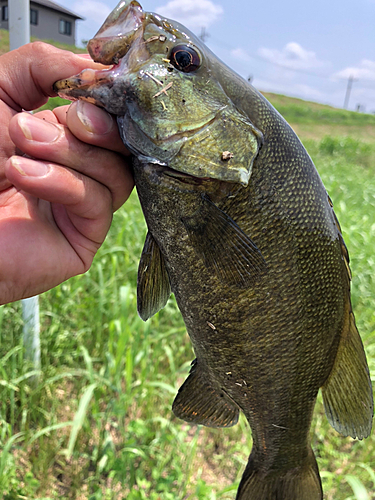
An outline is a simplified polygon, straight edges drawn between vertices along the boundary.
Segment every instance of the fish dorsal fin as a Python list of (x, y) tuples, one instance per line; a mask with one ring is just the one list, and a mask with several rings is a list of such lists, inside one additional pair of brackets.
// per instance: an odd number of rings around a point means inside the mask
[(322, 388), (322, 393), (326, 415), (331, 425), (339, 432), (345, 436), (362, 439), (368, 436), (371, 431), (373, 412), (373, 402), (372, 389), (368, 366), (362, 342), (355, 324), (354, 315), (350, 309), (341, 339), (333, 368), (327, 380)]
[(210, 427), (230, 427), (237, 423), (239, 415), (239, 407), (219, 388), (213, 387), (208, 378), (204, 373), (197, 360), (193, 360), (192, 367), (189, 376), (179, 390), (173, 404), (172, 410), (177, 417), (186, 421)]
[(163, 256), (151, 233), (148, 232), (146, 238), (139, 265), (138, 271), (137, 294), (137, 307), (140, 318), (145, 321), (155, 314), (165, 306), (171, 293), (171, 288)]
[(203, 196), (201, 206), (192, 217), (183, 217), (182, 220), (195, 250), (198, 256), (202, 258), (211, 272), (215, 273), (224, 284), (240, 288), (246, 288), (255, 284), (266, 270), (266, 263), (260, 251), (255, 244), (226, 213), (219, 209), (207, 196)]
[(345, 265), (346, 277), (348, 281), (349, 292), (350, 294), (350, 282), (352, 278), (350, 267), (349, 265), (350, 261), (348, 250), (342, 235), (341, 227), (337, 217), (334, 211), (332, 201), (328, 195), (328, 200), (330, 205), (332, 209), (332, 212), (335, 224), (338, 231), (338, 235), (340, 243), (342, 257)]
[(343, 274), (347, 295), (345, 313), (346, 318), (334, 364), (330, 374), (322, 389), (323, 400), (326, 414), (331, 425), (339, 432), (345, 436), (362, 439), (368, 436), (371, 431), (373, 412), (373, 400), (371, 380), (362, 341), (357, 330), (351, 305), (350, 292), (351, 271), (349, 265), (349, 254), (343, 238), (339, 222), (333, 210), (332, 202), (328, 196), (329, 203), (332, 208), (333, 217), (338, 233), (343, 263)]

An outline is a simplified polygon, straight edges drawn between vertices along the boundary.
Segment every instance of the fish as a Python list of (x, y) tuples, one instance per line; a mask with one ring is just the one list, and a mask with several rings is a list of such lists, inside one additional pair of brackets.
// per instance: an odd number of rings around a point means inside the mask
[(373, 410), (372, 388), (364, 348), (356, 326), (350, 298), (351, 277), (348, 252), (331, 201), (313, 163), (296, 134), (270, 103), (250, 84), (219, 60), (199, 38), (176, 21), (145, 11), (136, 0), (122, 0), (87, 45), (92, 59), (109, 67), (95, 71), (89, 69), (53, 85), (60, 96), (93, 103), (116, 115), (121, 138), (132, 154), (135, 183), (148, 230), (138, 269), (137, 306), (140, 317), (145, 321), (162, 309), (173, 292), (196, 354), (188, 376), (174, 399), (172, 410), (181, 420), (210, 427), (235, 426), (242, 411), (252, 429), (253, 447), (237, 491), (236, 500), (320, 500), (324, 497), (318, 467), (311, 445), (310, 427), (317, 394), (321, 389), (326, 415), (331, 425), (344, 436), (363, 439), (371, 433)]

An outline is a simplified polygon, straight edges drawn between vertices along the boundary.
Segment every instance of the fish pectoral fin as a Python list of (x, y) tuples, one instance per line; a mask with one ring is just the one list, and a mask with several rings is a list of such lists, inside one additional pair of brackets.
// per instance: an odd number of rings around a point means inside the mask
[(179, 418), (186, 421), (211, 427), (230, 427), (237, 423), (239, 415), (239, 407), (219, 388), (213, 387), (208, 378), (201, 369), (196, 359), (192, 364), (192, 368), (188, 377), (179, 390), (172, 407), (174, 414)]
[(165, 306), (171, 293), (170, 283), (163, 256), (158, 245), (149, 231), (146, 238), (140, 261), (138, 270), (137, 293), (137, 307), (140, 318), (145, 321), (155, 314)]
[(334, 365), (330, 374), (322, 389), (323, 400), (326, 414), (331, 425), (339, 432), (345, 436), (361, 439), (366, 438), (371, 431), (373, 412), (373, 399), (370, 375), (362, 342), (356, 327), (353, 313), (350, 310), (346, 327), (341, 338)]
[(193, 246), (198, 256), (204, 260), (205, 264), (212, 273), (216, 274), (223, 283), (230, 286), (240, 288), (247, 288), (255, 284), (268, 268), (260, 251), (255, 244), (228, 215), (217, 207), (207, 196), (203, 196), (201, 205), (197, 212), (191, 217), (185, 217), (181, 219), (188, 233)]

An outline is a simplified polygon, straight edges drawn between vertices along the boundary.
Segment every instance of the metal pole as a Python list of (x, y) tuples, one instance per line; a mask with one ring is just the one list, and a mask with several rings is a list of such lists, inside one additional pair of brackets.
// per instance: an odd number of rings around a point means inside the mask
[(25, 44), (30, 43), (30, 4), (29, 0), (8, 0), (9, 22), (9, 36), (10, 50), (16, 49)]
[(199, 37), (205, 44), (207, 39), (210, 35), (206, 32), (206, 28), (204, 27), (203, 27), (201, 29), (201, 35), (200, 33)]
[[(37, 296), (22, 300), (23, 319), (24, 321), (23, 338), (25, 353), (25, 359), (31, 361), (35, 370), (40, 370), (41, 366), (40, 343), (39, 301)], [(9, 22), (9, 36), (10, 50), (14, 50), (30, 42), (30, 0), (8, 0)], [(39, 377), (34, 377), (30, 381), (36, 383)]]
[[(23, 332), (24, 346), (25, 358), (32, 363), (34, 370), (41, 370), (40, 334), (39, 305), (38, 296), (33, 297), (22, 300), (22, 310), (24, 323)], [(37, 382), (38, 377), (33, 377), (32, 381)]]
[(348, 107), (351, 90), (354, 78), (353, 75), (350, 75), (348, 81), (346, 93), (344, 103), (344, 109), (347, 109)]

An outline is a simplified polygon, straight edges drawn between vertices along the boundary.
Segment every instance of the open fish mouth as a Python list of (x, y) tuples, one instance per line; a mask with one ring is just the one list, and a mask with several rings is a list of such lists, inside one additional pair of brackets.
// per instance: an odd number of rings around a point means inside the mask
[(135, 0), (125, 0), (120, 2), (107, 18), (105, 22), (93, 39), (89, 41), (87, 48), (93, 60), (106, 65), (115, 64), (127, 53), (139, 29), (143, 26), (145, 18), (145, 14), (140, 4)]

